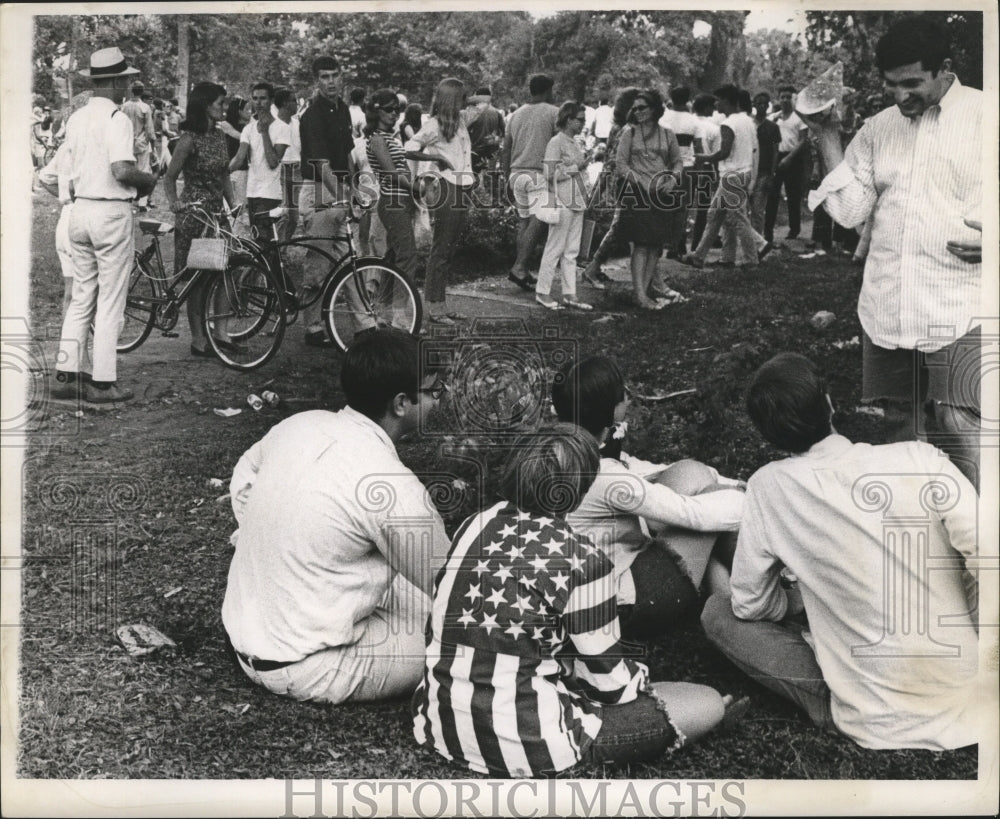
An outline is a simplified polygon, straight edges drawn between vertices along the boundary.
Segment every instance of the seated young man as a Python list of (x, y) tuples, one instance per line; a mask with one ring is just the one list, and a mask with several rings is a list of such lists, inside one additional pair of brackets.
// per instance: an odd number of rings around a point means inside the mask
[[(839, 730), (866, 748), (952, 749), (975, 743), (983, 723), (977, 716), (977, 670), (976, 583), (966, 565), (977, 556), (977, 493), (963, 474), (935, 447), (916, 441), (880, 445), (856, 444), (836, 433), (831, 423), (833, 411), (824, 380), (813, 363), (799, 354), (783, 353), (770, 360), (754, 376), (747, 397), (748, 414), (765, 439), (791, 456), (764, 466), (750, 478), (731, 578), (731, 598), (717, 593), (706, 605), (701, 619), (709, 639), (735, 664), (759, 682), (804, 709), (818, 726)], [(783, 585), (785, 568), (796, 578), (801, 598)], [(809, 625), (793, 619), (803, 608)], [(993, 700), (979, 691), (979, 701)]]
[(423, 484), (398, 458), (395, 446), (403, 436), (417, 430), (421, 413), (431, 412), (444, 389), (437, 374), (421, 372), (417, 342), (412, 336), (395, 330), (377, 330), (359, 337), (344, 359), (340, 380), (349, 405), (338, 412), (316, 410), (299, 413), (282, 421), (241, 457), (232, 475), (231, 492), (238, 529), (222, 612), (223, 624), (244, 672), (258, 684), (275, 693), (296, 699), (328, 702), (367, 701), (408, 694), (415, 688), (424, 665), (424, 633), (435, 555), (443, 559), (450, 542)]

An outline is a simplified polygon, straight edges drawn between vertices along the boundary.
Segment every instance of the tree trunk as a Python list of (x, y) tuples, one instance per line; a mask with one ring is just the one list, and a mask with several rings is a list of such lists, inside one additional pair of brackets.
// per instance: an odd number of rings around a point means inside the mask
[(714, 89), (726, 83), (738, 84), (742, 78), (746, 54), (746, 45), (743, 30), (746, 12), (715, 12), (712, 16), (711, 23), (712, 27), (709, 50), (699, 86), (703, 90), (710, 93)]
[(177, 75), (178, 79), (177, 86), (177, 96), (181, 110), (187, 111), (187, 94), (189, 86), (189, 15), (177, 15), (177, 44), (178, 64)]

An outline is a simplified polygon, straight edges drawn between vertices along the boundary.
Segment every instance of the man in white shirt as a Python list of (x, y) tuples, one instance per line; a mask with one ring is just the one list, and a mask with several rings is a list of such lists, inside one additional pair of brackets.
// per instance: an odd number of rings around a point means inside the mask
[[(863, 400), (887, 400), (886, 416), (900, 437), (926, 436), (946, 450), (974, 484), (979, 482), (980, 381), (982, 342), (979, 324), (982, 275), (980, 234), (984, 171), (982, 163), (982, 91), (962, 86), (952, 72), (946, 32), (930, 20), (908, 17), (892, 26), (877, 44), (876, 59), (886, 88), (897, 104), (869, 118), (844, 152), (836, 120), (811, 121), (825, 168), (833, 169), (808, 199), (813, 210), (821, 204), (835, 221), (848, 228), (871, 222), (871, 239), (857, 308), (863, 331)], [(923, 424), (924, 407), (930, 407), (939, 438)]]
[(801, 203), (805, 182), (805, 162), (808, 156), (807, 126), (794, 110), (795, 87), (785, 86), (779, 89), (779, 111), (771, 118), (779, 127), (781, 136), (774, 182), (768, 199), (765, 217), (765, 238), (773, 242), (773, 233), (782, 187), (786, 193), (789, 231), (786, 238), (790, 240), (797, 238), (801, 227)]
[(298, 104), (293, 92), (286, 87), (275, 90), (273, 112), (274, 117), (289, 126), (290, 143), (281, 158), (281, 174), (283, 198), (282, 203), (288, 211), (279, 224), (279, 237), (286, 240), (294, 236), (298, 222), (298, 193), (302, 179), (299, 169), (301, 154), (300, 122), (297, 113)]
[(241, 133), (239, 150), (230, 163), (230, 172), (240, 168), (249, 159), (247, 182), (247, 202), (251, 223), (265, 236), (270, 236), (270, 223), (264, 218), (268, 212), (282, 204), (283, 196), (281, 169), (282, 157), (292, 141), (290, 125), (273, 116), (271, 110), (274, 93), (273, 85), (261, 81), (252, 87), (251, 94), (254, 116)]
[(718, 152), (721, 146), (721, 134), (720, 127), (713, 119), (716, 101), (712, 95), (702, 94), (695, 98), (692, 104), (692, 110), (695, 116), (698, 131), (697, 136), (701, 143), (701, 152), (696, 152), (696, 159), (692, 189), (692, 207), (696, 212), (691, 244), (696, 248), (704, 233), (708, 214), (718, 177), (715, 165), (704, 158)]
[(675, 247), (667, 248), (667, 258), (677, 259), (684, 255), (687, 249), (687, 215), (692, 196), (696, 146), (699, 153), (703, 153), (703, 146), (695, 144), (698, 138), (698, 118), (688, 110), (690, 91), (685, 87), (676, 87), (669, 92), (673, 109), (667, 109), (659, 121), (659, 125), (672, 131), (677, 138), (683, 165), (681, 180), (678, 186), (683, 193), (680, 211), (672, 216), (680, 223), (679, 244)]
[(350, 113), (352, 128), (352, 136), (356, 139), (363, 137), (363, 132), (367, 123), (367, 119), (364, 111), (365, 89), (357, 87), (350, 92), (348, 109)]
[(732, 85), (725, 85), (715, 91), (718, 108), (727, 116), (721, 127), (722, 145), (716, 153), (704, 156), (705, 162), (718, 162), (719, 184), (709, 209), (705, 231), (696, 249), (681, 258), (682, 262), (699, 268), (704, 266), (705, 259), (724, 223), (735, 239), (739, 258), (747, 260), (746, 266), (753, 267), (769, 252), (770, 247), (751, 227), (747, 207), (756, 169), (756, 129), (751, 118), (741, 111), (739, 105), (740, 90)]
[(755, 374), (747, 394), (748, 413), (765, 440), (792, 456), (766, 465), (749, 479), (731, 579), (731, 597), (717, 593), (706, 603), (701, 620), (708, 636), (735, 664), (760, 683), (804, 709), (815, 724), (842, 732), (866, 748), (952, 749), (975, 743), (987, 723), (977, 711), (977, 701), (991, 701), (978, 684), (977, 583), (973, 573), (977, 556), (977, 496), (973, 487), (942, 453), (925, 443), (914, 441), (876, 446), (854, 443), (836, 433), (831, 424), (833, 410), (823, 378), (813, 363), (799, 354), (783, 353), (770, 360)]
[(597, 142), (607, 143), (613, 122), (613, 108), (609, 105), (609, 101), (607, 97), (601, 97), (598, 106), (595, 110), (594, 118), (593, 131), (594, 136)]
[[(121, 110), (132, 122), (134, 133), (134, 148), (137, 170), (145, 172), (151, 172), (152, 148), (156, 141), (154, 117), (151, 106), (142, 99), (144, 92), (144, 85), (140, 82), (134, 82), (131, 88), (132, 97), (122, 104)], [(148, 197), (139, 197), (138, 202), (138, 208), (140, 212), (146, 212), (148, 204)]]
[[(129, 79), (139, 71), (128, 66), (118, 47), (97, 50), (91, 57), (90, 68), (79, 72), (93, 82), (93, 95), (86, 105), (71, 116), (66, 127), (66, 161), (76, 201), (69, 219), (69, 235), (74, 277), (72, 296), (63, 321), (55, 383), (50, 394), (53, 399), (75, 399), (81, 396), (89, 403), (104, 404), (132, 399), (134, 393), (117, 385), (117, 340), (124, 318), (129, 275), (133, 265), (133, 202), (137, 194), (148, 196), (155, 184), (156, 176), (137, 169), (132, 121), (117, 109), (124, 97)], [(92, 374), (85, 373), (86, 345), (93, 325)]]
[(418, 343), (411, 335), (390, 329), (365, 333), (348, 351), (341, 370), (341, 383), (349, 405), (338, 412), (309, 411), (288, 417), (243, 455), (234, 470), (230, 489), (238, 528), (222, 611), (222, 622), (243, 671), (255, 682), (272, 692), (298, 700), (335, 703), (377, 700), (412, 693), (421, 675), (425, 654), (424, 631), (433, 575), (448, 550), (449, 540), (424, 484), (398, 459), (396, 444), (419, 428), (421, 417), (432, 411), (445, 388), (437, 373), (421, 366)]

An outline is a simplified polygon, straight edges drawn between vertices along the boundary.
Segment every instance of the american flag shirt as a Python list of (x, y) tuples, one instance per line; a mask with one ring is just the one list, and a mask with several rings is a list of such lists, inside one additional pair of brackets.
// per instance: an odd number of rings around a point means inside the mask
[(432, 612), (427, 629), (427, 656), (424, 675), (413, 697), (415, 740), (475, 771), (501, 776), (537, 776), (566, 769), (577, 763), (602, 727), (601, 704), (630, 703), (649, 681), (646, 666), (632, 659), (641, 649), (621, 644), (611, 561), (585, 537), (575, 535), (565, 520), (526, 513), (504, 501), (468, 519), (456, 533), (448, 558), (436, 577)]

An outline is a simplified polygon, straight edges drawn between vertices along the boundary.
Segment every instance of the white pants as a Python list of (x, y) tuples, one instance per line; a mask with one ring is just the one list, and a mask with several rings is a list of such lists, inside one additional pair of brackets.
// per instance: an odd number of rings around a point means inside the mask
[(129, 276), (133, 263), (134, 242), (132, 204), (127, 201), (103, 201), (76, 199), (70, 216), (69, 233), (74, 279), (72, 300), (64, 318), (57, 367), (60, 371), (77, 373), (82, 371), (88, 337), (93, 323), (93, 378), (97, 381), (113, 382), (117, 380), (116, 359), (116, 346), (123, 322)]
[(576, 260), (579, 253), (584, 215), (584, 211), (561, 209), (559, 223), (549, 226), (548, 236), (543, 253), (537, 279), (536, 292), (540, 295), (549, 296), (557, 266), (561, 272), (562, 292), (563, 298), (575, 298), (576, 290)]
[(425, 643), (424, 630), (430, 609), (430, 599), (398, 574), (391, 587), (384, 607), (377, 608), (364, 622), (364, 632), (356, 643), (320, 651), (294, 664), (271, 671), (256, 671), (240, 660), (244, 672), (255, 682), (274, 693), (301, 701), (312, 701), (332, 703), (373, 701), (411, 694), (422, 676), (425, 660)]
[[(71, 202), (62, 207), (55, 234), (55, 244), (64, 283), (64, 294), (63, 317), (64, 317), (71, 301), (72, 291), (75, 279), (69, 234), (69, 222), (73, 206)], [(92, 373), (91, 351), (88, 344), (82, 348), (79, 372)]]

